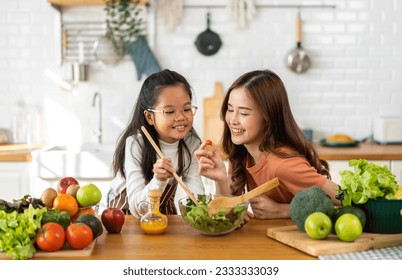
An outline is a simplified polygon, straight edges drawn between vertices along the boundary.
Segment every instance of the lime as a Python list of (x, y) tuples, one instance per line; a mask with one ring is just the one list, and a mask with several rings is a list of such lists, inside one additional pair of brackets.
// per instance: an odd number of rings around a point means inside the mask
[(366, 219), (365, 212), (360, 208), (353, 206), (345, 206), (341, 208), (340, 208), (338, 213), (337, 213), (333, 219), (334, 223), (335, 223), (338, 218), (344, 214), (348, 213), (353, 214), (358, 217), (362, 225), (363, 228), (363, 230), (366, 222)]
[(340, 240), (348, 242), (352, 242), (359, 238), (362, 234), (363, 230), (361, 223), (359, 219), (356, 215), (349, 213), (347, 213), (342, 215), (336, 220), (335, 225), (335, 232), (337, 236)]
[(305, 221), (305, 225), (304, 227), (306, 232), (311, 238), (316, 239), (325, 239), (330, 233), (332, 229), (332, 222), (328, 215), (325, 214), (321, 212), (314, 212), (307, 217)]

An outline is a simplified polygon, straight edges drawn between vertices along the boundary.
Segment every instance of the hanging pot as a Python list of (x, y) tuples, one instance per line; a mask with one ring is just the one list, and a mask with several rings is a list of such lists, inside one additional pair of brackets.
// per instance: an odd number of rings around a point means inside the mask
[(290, 68), (293, 72), (298, 73), (302, 73), (307, 71), (311, 66), (311, 61), (308, 53), (303, 49), (302, 44), (302, 22), (301, 18), (300, 13), (297, 14), (296, 23), (296, 48), (290, 51), (287, 56), (286, 61), (288, 68)]
[(198, 35), (195, 42), (196, 47), (199, 52), (204, 55), (209, 56), (216, 54), (219, 50), (222, 44), (222, 42), (218, 34), (211, 30), (210, 29), (210, 14), (208, 11), (206, 16), (207, 20), (207, 29)]

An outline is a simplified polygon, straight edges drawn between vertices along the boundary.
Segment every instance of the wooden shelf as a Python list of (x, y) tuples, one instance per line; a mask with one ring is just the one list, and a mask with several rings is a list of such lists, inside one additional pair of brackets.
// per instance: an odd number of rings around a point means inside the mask
[(104, 0), (48, 0), (49, 3), (60, 6), (70, 6), (87, 5), (105, 5)]
[[(105, 4), (104, 0), (48, 0), (48, 2), (54, 5), (61, 6), (70, 6), (89, 5), (105, 5)], [(150, 1), (148, 0), (141, 0), (140, 2), (143, 4), (146, 4)]]

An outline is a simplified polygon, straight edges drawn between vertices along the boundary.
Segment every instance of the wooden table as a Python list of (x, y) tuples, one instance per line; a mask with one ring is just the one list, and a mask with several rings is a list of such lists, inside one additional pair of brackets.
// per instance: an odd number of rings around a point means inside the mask
[[(164, 234), (155, 236), (143, 234), (139, 226), (139, 221), (132, 216), (126, 216), (126, 221), (120, 234), (109, 234), (105, 231), (97, 240), (93, 251), (91, 255), (86, 257), (75, 257), (72, 259), (111, 260), (115, 259), (128, 260), (242, 260), (283, 260), (316, 259), (316, 258), (290, 247), (267, 236), (267, 228), (281, 226), (292, 225), (293, 223), (290, 219), (272, 220), (259, 220), (253, 219), (245, 226), (226, 235), (220, 236), (209, 236), (203, 235), (197, 232), (184, 222), (181, 216), (168, 216), (169, 222), (168, 229)], [(57, 257), (57, 259), (70, 259), (68, 258), (61, 258)], [(36, 257), (33, 259), (40, 259)]]

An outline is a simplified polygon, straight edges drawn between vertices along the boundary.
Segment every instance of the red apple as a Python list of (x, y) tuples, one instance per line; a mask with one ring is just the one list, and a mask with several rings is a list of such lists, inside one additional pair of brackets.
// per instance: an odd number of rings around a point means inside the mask
[(102, 223), (108, 232), (109, 233), (120, 233), (121, 230), (125, 221), (125, 215), (123, 211), (119, 209), (115, 208), (107, 208), (102, 212), (101, 219)]
[(72, 185), (79, 185), (78, 181), (75, 178), (71, 177), (63, 177), (65, 178), (61, 178), (58, 183), (57, 190), (59, 194), (65, 194), (67, 190), (68, 187)]

